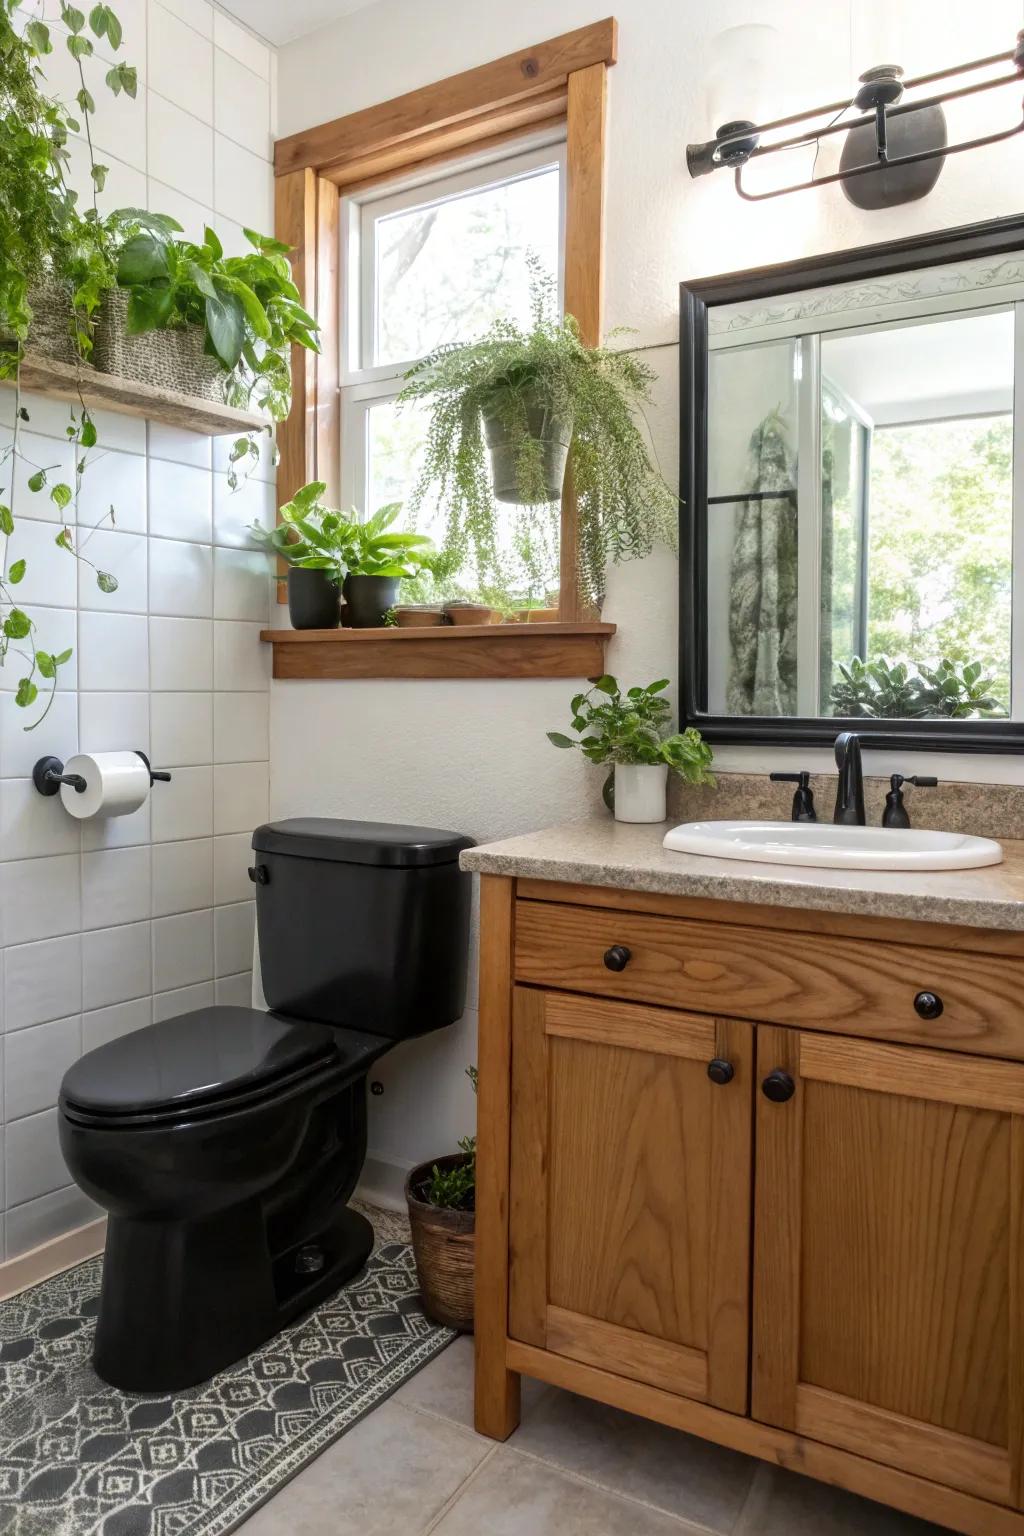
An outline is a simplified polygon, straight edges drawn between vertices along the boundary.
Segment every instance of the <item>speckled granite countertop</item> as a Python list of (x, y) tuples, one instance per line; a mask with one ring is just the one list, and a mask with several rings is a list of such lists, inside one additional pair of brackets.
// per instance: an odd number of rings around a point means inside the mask
[(660, 844), (670, 823), (634, 826), (601, 817), (549, 828), (471, 849), (461, 855), (462, 868), (482, 873), (594, 885), (661, 894), (1009, 930), (1024, 931), (1024, 841), (1003, 840), (1004, 863), (975, 870), (917, 873), (822, 869), (717, 859), (665, 851)]

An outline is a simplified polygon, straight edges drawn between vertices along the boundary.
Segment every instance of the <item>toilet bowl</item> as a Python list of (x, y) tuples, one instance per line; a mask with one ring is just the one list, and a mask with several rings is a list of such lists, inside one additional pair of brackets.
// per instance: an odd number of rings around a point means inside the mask
[(125, 1391), (164, 1392), (193, 1386), (245, 1355), (358, 1272), (373, 1246), (371, 1225), (348, 1207), (366, 1152), (366, 1076), (373, 1063), (400, 1040), (453, 1023), (464, 1011), (470, 879), (458, 870), (458, 854), (472, 839), (436, 829), (301, 818), (260, 827), (253, 838), (258, 940), (267, 1012), (228, 1006), (206, 1008), (143, 1028), (86, 1054), (66, 1073), (58, 1109), (62, 1151), (74, 1180), (109, 1214), (94, 1358), (99, 1376)]

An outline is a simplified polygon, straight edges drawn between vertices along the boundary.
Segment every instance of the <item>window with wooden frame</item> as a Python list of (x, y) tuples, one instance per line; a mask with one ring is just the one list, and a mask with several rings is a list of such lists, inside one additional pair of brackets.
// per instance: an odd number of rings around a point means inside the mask
[[(457, 227), (460, 197), (469, 191), (515, 204), (516, 218), (549, 246), (556, 231), (564, 309), (577, 317), (584, 341), (595, 346), (601, 339), (603, 288), (604, 160), (607, 70), (615, 62), (616, 22), (609, 18), (387, 102), (281, 140), (276, 145), (276, 234), (293, 248), (292, 265), (304, 302), (321, 322), (321, 355), (293, 352), (293, 411), (280, 429), (279, 503), (312, 478), (327, 482), (330, 499), (369, 506), (397, 468), (384, 462), (389, 411), (405, 368), (438, 340), (428, 323), (398, 329), (381, 314), (378, 282), (390, 245), (379, 233), (401, 236), (400, 221), (427, 206), (446, 207)], [(576, 516), (570, 477), (560, 511), (558, 623), (508, 623), (458, 628), (264, 632), (274, 648), (274, 676), (288, 678), (591, 676), (603, 671), (604, 645), (615, 628), (581, 612), (576, 577)], [(551, 217), (552, 180), (544, 185), (545, 170), (557, 185), (557, 223)]]

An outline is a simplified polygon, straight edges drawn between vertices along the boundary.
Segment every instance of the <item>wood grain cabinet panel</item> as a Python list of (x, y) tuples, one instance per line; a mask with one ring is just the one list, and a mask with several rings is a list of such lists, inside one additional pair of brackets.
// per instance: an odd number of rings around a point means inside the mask
[[(752, 1064), (754, 1030), (746, 1023), (516, 988), (513, 1025), (510, 1239), (510, 1332), (513, 1338), (736, 1412), (746, 1411)], [(716, 1058), (729, 1061), (733, 1076), (726, 1084), (711, 1081), (707, 1066)]]
[(792, 1077), (796, 1090), (785, 1103), (757, 1094), (752, 1411), (755, 1418), (999, 1503), (1020, 1504), (1021, 1426), (1024, 1413), (1020, 1273), (1024, 1066), (767, 1027), (758, 1030), (758, 1079), (780, 1069)]
[[(517, 902), (515, 975), (518, 982), (697, 1012), (914, 1043), (979, 1054), (1024, 1059), (1024, 958), (817, 934), (780, 933), (767, 928), (685, 920), (522, 899)], [(943, 1009), (937, 1018), (922, 1018), (915, 1009), (915, 998), (924, 991), (939, 996)], [(627, 948), (630, 958), (621, 970), (608, 969), (603, 956), (615, 945)]]

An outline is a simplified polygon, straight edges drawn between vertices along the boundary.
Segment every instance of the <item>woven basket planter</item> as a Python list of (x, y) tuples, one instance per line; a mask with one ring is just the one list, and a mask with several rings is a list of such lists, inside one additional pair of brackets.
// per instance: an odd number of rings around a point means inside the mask
[[(45, 274), (32, 283), (28, 293), (28, 301), (33, 314), (27, 344), (33, 352), (52, 359), (74, 365), (81, 362), (78, 350), (72, 304), (73, 286), (69, 281)], [(0, 331), (0, 345), (14, 346), (14, 338)], [(82, 367), (90, 367), (88, 363), (81, 363)]]
[(145, 384), (171, 392), (223, 403), (225, 374), (219, 362), (204, 353), (204, 330), (198, 326), (176, 329), (147, 331), (139, 335), (129, 335), (127, 329), (128, 294), (114, 289), (103, 301), (94, 341), (93, 361), (98, 372)]
[(472, 1333), (474, 1318), (474, 1245), (475, 1211), (455, 1210), (431, 1205), (423, 1197), (434, 1165), (445, 1170), (465, 1163), (465, 1156), (461, 1152), (420, 1165), (410, 1172), (405, 1187), (416, 1266), (424, 1312), (433, 1322)]

